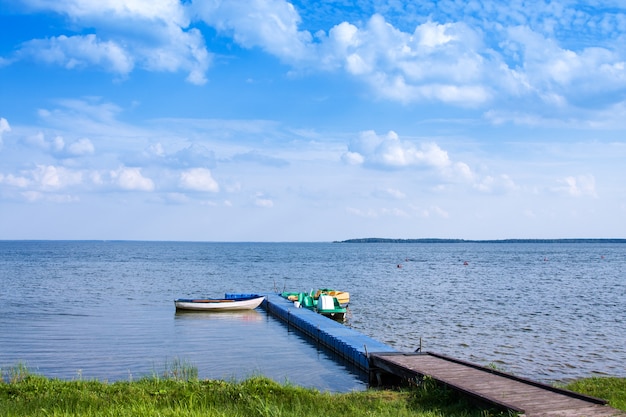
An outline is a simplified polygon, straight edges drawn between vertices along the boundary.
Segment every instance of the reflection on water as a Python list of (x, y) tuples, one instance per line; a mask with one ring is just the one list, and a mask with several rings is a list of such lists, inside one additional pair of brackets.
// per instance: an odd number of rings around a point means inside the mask
[(229, 311), (200, 311), (176, 310), (175, 314), (175, 318), (179, 320), (183, 319), (194, 320), (220, 320), (233, 321), (254, 322), (264, 320), (264, 314), (255, 309), (253, 310)]

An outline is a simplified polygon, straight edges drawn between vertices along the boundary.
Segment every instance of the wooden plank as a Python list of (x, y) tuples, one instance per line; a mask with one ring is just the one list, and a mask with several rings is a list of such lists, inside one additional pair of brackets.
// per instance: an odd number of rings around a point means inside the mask
[(406, 354), (398, 353), (370, 354), (370, 367), (378, 368), (406, 379), (428, 376), (455, 389), (480, 399), (529, 416), (561, 416), (565, 417), (584, 416), (617, 416), (626, 417), (626, 413), (607, 406), (605, 400), (558, 388), (491, 369), (434, 353)]

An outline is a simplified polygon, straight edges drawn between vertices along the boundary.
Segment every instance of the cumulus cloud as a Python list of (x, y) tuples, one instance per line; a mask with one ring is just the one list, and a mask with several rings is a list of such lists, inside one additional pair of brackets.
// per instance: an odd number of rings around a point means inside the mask
[[(15, 57), (2, 59), (0, 65), (9, 65), (17, 59), (31, 58), (68, 68), (95, 66), (122, 76), (128, 75), (137, 67), (150, 71), (187, 72), (187, 82), (204, 85), (212, 59), (203, 34), (194, 24), (208, 25), (245, 48), (259, 48), (293, 66), (296, 71), (341, 71), (369, 86), (377, 97), (404, 103), (431, 101), (466, 107), (476, 107), (508, 102), (519, 97), (541, 101), (547, 107), (585, 106), (589, 98), (601, 98), (611, 105), (621, 101), (621, 92), (626, 86), (626, 59), (622, 50), (613, 46), (623, 44), (624, 14), (619, 12), (590, 14), (576, 4), (520, 6), (476, 3), (442, 7), (426, 2), (422, 7), (405, 5), (408, 16), (430, 16), (413, 27), (399, 24), (410, 19), (393, 12), (395, 8), (386, 8), (386, 16), (374, 12), (369, 19), (333, 22), (329, 29), (312, 33), (301, 28), (303, 19), (292, 4), (284, 0), (225, 1), (135, 0), (131, 1), (25, 0), (34, 11), (52, 11), (69, 17), (77, 28), (95, 30), (97, 34), (63, 35), (28, 41), (18, 47)], [(591, 44), (579, 50), (563, 48), (556, 35), (583, 32)]]
[(203, 168), (194, 168), (185, 171), (180, 174), (180, 186), (183, 188), (195, 191), (210, 192), (219, 192), (219, 185), (213, 178), (210, 170)]
[[(430, 20), (417, 25), (413, 31), (404, 31), (396, 27), (380, 14), (375, 14), (362, 25), (341, 21), (326, 32), (318, 31), (312, 39), (306, 31), (298, 30), (300, 18), (288, 2), (277, 1), (246, 4), (247, 13), (241, 13), (237, 4), (218, 1), (195, 6), (203, 20), (221, 30), (232, 32), (236, 42), (245, 47), (259, 47), (281, 58), (287, 58), (297, 68), (325, 70), (341, 70), (369, 85), (379, 97), (401, 102), (436, 101), (459, 106), (484, 106), (494, 101), (505, 102), (511, 97), (524, 97), (541, 100), (547, 105), (567, 106), (584, 104), (583, 97), (618, 91), (626, 86), (625, 60), (623, 54), (603, 46), (595, 46), (576, 51), (561, 47), (554, 35), (554, 26), (560, 24), (552, 17), (558, 11), (564, 27), (581, 22), (566, 22), (576, 11), (566, 6), (563, 10), (516, 10), (515, 20), (510, 9), (502, 7), (480, 7), (472, 12), (491, 19), (465, 17), (465, 23), (457, 16), (440, 16), (445, 22)], [(616, 28), (617, 19), (608, 25)]]
[(28, 187), (31, 183), (29, 179), (22, 175), (18, 176), (13, 174), (4, 175), (0, 173), (0, 182), (7, 185), (14, 187), (20, 188), (24, 188)]
[(348, 151), (342, 154), (341, 158), (343, 162), (349, 165), (360, 165), (364, 163), (365, 161), (364, 157), (360, 154), (361, 153)]
[(192, 8), (199, 18), (219, 31), (230, 34), (237, 43), (247, 48), (258, 47), (288, 62), (296, 63), (301, 60), (309, 58), (311, 36), (309, 32), (297, 29), (301, 20), (299, 15), (291, 3), (281, 0), (254, 0), (243, 2), (223, 1), (218, 0), (214, 1), (197, 1), (193, 2)]
[(151, 71), (165, 71), (169, 72), (184, 71), (188, 72), (187, 81), (194, 84), (204, 84), (206, 80), (206, 72), (211, 64), (212, 56), (207, 49), (201, 32), (194, 28), (188, 28), (190, 22), (185, 5), (177, 0), (131, 1), (107, 0), (100, 2), (73, 0), (50, 1), (46, 0), (26, 0), (34, 10), (51, 11), (70, 17), (75, 26), (92, 30), (97, 28), (97, 34), (75, 35), (71, 36), (61, 35), (43, 39), (34, 39), (23, 43), (12, 61), (29, 58), (64, 67), (68, 69), (82, 68), (89, 66), (100, 68), (125, 77), (138, 66)]
[(384, 168), (398, 168), (414, 166), (430, 167), (441, 169), (450, 166), (451, 162), (446, 151), (442, 149), (435, 143), (422, 143), (418, 146), (408, 141), (401, 141), (396, 133), (391, 131), (381, 136), (372, 131), (364, 131), (358, 137), (351, 141), (348, 151), (343, 158), (345, 162), (356, 163), (360, 161), (364, 164)]
[(141, 172), (141, 168), (133, 167), (121, 167), (118, 169), (110, 172), (110, 176), (116, 185), (125, 190), (148, 191), (153, 191), (155, 188), (155, 184), (150, 178), (144, 177)]
[(32, 135), (23, 138), (23, 143), (31, 147), (37, 148), (43, 151), (49, 152), (53, 155), (60, 157), (65, 157), (70, 156), (72, 157), (90, 155), (95, 152), (95, 148), (92, 142), (87, 138), (81, 138), (67, 145), (65, 140), (62, 136), (58, 135), (51, 138), (47, 137), (43, 132), (40, 131)]
[(121, 19), (129, 19), (164, 20), (174, 22), (180, 25), (187, 25), (188, 21), (179, 0), (105, 0), (95, 1), (73, 0), (26, 0), (23, 2), (34, 8), (51, 10), (61, 14), (66, 14), (75, 18), (94, 18), (103, 15)]
[(34, 169), (30, 173), (35, 186), (44, 190), (55, 190), (82, 183), (82, 173), (70, 170), (66, 168), (49, 165), (39, 165)]
[[(608, 82), (619, 81), (624, 82), (625, 75), (623, 74), (624, 62), (619, 60), (617, 55), (606, 49), (597, 47), (584, 49), (578, 52), (560, 47), (556, 40), (548, 38), (524, 26), (508, 28), (507, 47), (514, 45), (515, 52), (524, 54), (520, 56), (523, 61), (526, 74), (534, 85), (541, 87), (541, 83), (547, 83), (560, 86), (568, 85), (580, 78), (587, 78), (589, 73), (598, 70), (609, 76)], [(509, 52), (505, 47), (504, 51)]]
[(320, 58), (316, 61), (329, 69), (340, 68), (369, 84), (375, 92), (382, 97), (403, 102), (426, 100), (440, 101), (460, 105), (473, 105), (490, 100), (491, 92), (483, 84), (486, 57), (480, 54), (482, 46), (479, 34), (463, 23), (451, 23), (439, 24), (431, 21), (418, 25), (413, 33), (404, 32), (396, 28), (377, 13), (361, 28), (345, 22), (337, 25), (330, 30), (327, 36), (318, 35)]
[(128, 74), (133, 68), (133, 59), (120, 45), (111, 41), (104, 42), (97, 39), (94, 34), (83, 36), (67, 36), (63, 35), (46, 39), (37, 39), (26, 42), (22, 45), (19, 54), (23, 56), (28, 56), (48, 64), (55, 64), (70, 69), (83, 68), (87, 66), (96, 66), (118, 74)]

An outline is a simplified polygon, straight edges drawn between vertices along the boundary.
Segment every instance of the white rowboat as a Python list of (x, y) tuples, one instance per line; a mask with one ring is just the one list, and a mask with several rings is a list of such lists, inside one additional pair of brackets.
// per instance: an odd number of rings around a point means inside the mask
[(263, 296), (254, 296), (254, 297), (223, 299), (177, 299), (174, 301), (177, 310), (215, 311), (249, 310), (257, 308), (263, 301), (265, 297)]

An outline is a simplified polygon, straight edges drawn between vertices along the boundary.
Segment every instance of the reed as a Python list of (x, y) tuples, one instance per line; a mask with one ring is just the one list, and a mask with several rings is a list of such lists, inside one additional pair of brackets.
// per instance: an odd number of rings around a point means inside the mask
[[(190, 381), (198, 379), (198, 372), (197, 368), (186, 360), (182, 360), (178, 358), (174, 358), (170, 361), (166, 361), (164, 370), (161, 375), (164, 379), (171, 379), (181, 381)], [(153, 373), (153, 377), (157, 379), (159, 378), (158, 374)]]
[(0, 369), (0, 380), (10, 383), (14, 383), (19, 382), (31, 374), (30, 370), (25, 363), (19, 361), (19, 363), (7, 369)]

